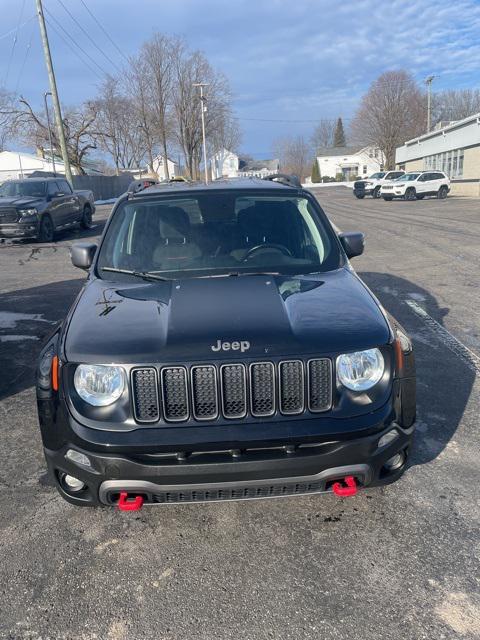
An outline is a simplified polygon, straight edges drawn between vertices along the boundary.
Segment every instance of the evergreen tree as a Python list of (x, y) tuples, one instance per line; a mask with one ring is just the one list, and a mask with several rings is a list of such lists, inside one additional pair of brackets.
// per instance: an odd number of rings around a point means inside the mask
[(334, 147), (346, 147), (346, 142), (343, 124), (341, 117), (339, 117), (337, 121), (336, 127), (334, 135)]
[(319, 173), (318, 162), (316, 158), (315, 158), (312, 166), (312, 170), (311, 177), (312, 183), (317, 183), (321, 182), (320, 171)]

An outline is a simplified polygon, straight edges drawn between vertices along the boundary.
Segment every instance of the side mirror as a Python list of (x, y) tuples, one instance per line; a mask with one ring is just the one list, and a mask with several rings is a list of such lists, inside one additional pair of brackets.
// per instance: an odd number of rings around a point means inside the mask
[(359, 232), (344, 232), (339, 234), (339, 238), (342, 245), (346, 253), (348, 258), (352, 258), (360, 255), (364, 252), (365, 244), (365, 237), (363, 233)]
[(88, 270), (92, 264), (93, 260), (97, 247), (97, 245), (93, 243), (80, 242), (74, 244), (71, 248), (70, 256), (71, 256), (72, 265), (81, 269)]
[(57, 198), (65, 196), (65, 193), (63, 192), (56, 192), (53, 196)]

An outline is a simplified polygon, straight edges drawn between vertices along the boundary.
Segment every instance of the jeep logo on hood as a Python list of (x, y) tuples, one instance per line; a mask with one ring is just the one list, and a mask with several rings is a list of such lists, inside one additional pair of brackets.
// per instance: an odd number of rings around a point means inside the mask
[(216, 344), (211, 345), (211, 350), (215, 352), (219, 352), (220, 350), (224, 351), (228, 351), (232, 350), (235, 351), (240, 350), (242, 353), (250, 349), (250, 342), (245, 340), (239, 341), (232, 341), (232, 342), (217, 340)]

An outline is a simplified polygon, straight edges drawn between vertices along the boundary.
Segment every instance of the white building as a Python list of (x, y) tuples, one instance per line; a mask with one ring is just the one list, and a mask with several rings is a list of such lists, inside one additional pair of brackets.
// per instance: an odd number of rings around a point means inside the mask
[(240, 159), (238, 175), (240, 177), (253, 177), (264, 178), (267, 176), (277, 174), (279, 171), (279, 159), (267, 160), (254, 160), (248, 159), (246, 160)]
[[(162, 155), (156, 156), (153, 161), (153, 171), (157, 174), (160, 181), (167, 179), (164, 163), (164, 157)], [(168, 173), (168, 178), (170, 179), (179, 175), (179, 166), (175, 162), (170, 159), (167, 159)]]
[(317, 161), (320, 176), (334, 178), (341, 175), (343, 180), (347, 181), (353, 179), (358, 176), (368, 176), (382, 169), (384, 165), (384, 157), (382, 152), (377, 148), (369, 146), (360, 148), (358, 147), (353, 148), (349, 147), (325, 148), (318, 151)]
[[(38, 156), (31, 154), (20, 152), (4, 151), (0, 153), (0, 183), (6, 180), (27, 177), (36, 171), (53, 172), (52, 163), (51, 159)], [(55, 171), (64, 175), (65, 171), (63, 162), (59, 159), (55, 159)]]
[(462, 120), (448, 124), (416, 138), (408, 141), (402, 146), (396, 149), (396, 167), (407, 171), (428, 170), (439, 170), (445, 172), (451, 179), (451, 194), (460, 195), (480, 196), (480, 112)]
[(239, 162), (238, 156), (234, 153), (225, 149), (222, 149), (215, 154), (210, 160), (211, 174), (213, 180), (224, 177), (234, 178), (238, 176)]

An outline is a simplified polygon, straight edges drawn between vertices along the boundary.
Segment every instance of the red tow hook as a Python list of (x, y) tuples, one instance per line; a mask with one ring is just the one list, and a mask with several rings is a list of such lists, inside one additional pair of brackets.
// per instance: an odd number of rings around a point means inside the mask
[(332, 487), (333, 491), (337, 496), (342, 497), (347, 497), (355, 495), (357, 492), (357, 486), (355, 478), (352, 476), (346, 476), (344, 479), (346, 486), (344, 486), (339, 482), (335, 482)]
[(119, 499), (117, 503), (119, 510), (124, 511), (137, 511), (141, 509), (144, 501), (144, 498), (141, 496), (135, 496), (134, 499), (128, 499), (128, 492), (121, 492)]

